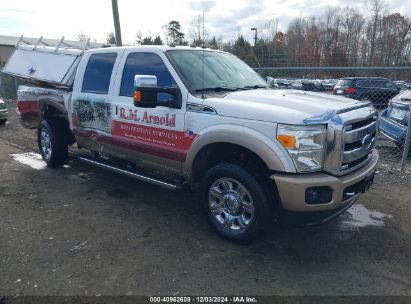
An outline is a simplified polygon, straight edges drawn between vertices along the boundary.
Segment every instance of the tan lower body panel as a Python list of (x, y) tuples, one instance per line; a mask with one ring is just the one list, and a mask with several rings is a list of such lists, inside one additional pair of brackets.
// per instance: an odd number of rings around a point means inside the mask
[(137, 151), (131, 150), (105, 143), (101, 143), (101, 142), (80, 136), (76, 136), (77, 142), (83, 147), (89, 150), (94, 150), (94, 151), (109, 155), (132, 162), (136, 163), (136, 165), (143, 166), (147, 169), (152, 169), (165, 175), (172, 178), (177, 177), (181, 175), (181, 162), (173, 160), (166, 159), (144, 153), (141, 153)]
[[(318, 173), (297, 175), (275, 174), (270, 177), (275, 181), (279, 194), (283, 208), (290, 211), (303, 212), (331, 210), (336, 209), (344, 206), (352, 201), (352, 198), (343, 201), (343, 193), (346, 188), (359, 182), (368, 176), (374, 173), (376, 169), (379, 157), (378, 152), (374, 150), (371, 160), (363, 167), (345, 176), (337, 177), (322, 173)], [(305, 193), (307, 188), (312, 187), (320, 187), (322, 186), (328, 186), (333, 190), (332, 199), (329, 203), (323, 204), (307, 204), (305, 201)]]

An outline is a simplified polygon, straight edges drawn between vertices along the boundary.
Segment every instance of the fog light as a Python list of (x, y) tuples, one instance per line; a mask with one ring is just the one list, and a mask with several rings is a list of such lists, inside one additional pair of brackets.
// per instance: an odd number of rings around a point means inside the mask
[(332, 198), (332, 190), (330, 187), (324, 186), (320, 186), (322, 187), (311, 187), (306, 189), (305, 196), (305, 201), (306, 203), (311, 205), (320, 204), (326, 204), (331, 202)]

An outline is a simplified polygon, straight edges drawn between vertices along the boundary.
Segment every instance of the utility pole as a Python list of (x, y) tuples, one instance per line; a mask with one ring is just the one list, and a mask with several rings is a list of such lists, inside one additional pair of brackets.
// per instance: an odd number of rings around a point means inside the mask
[(251, 28), (251, 31), (255, 31), (254, 42), (254, 57), (259, 67), (261, 68), (260, 62), (258, 60), (255, 51), (256, 53), (256, 46), (258, 37), (257, 34), (257, 28), (253, 27), (255, 28)]
[(112, 7), (114, 23), (115, 31), (116, 45), (118, 46), (122, 46), (121, 33), (120, 22), (119, 18), (118, 5), (117, 0), (112, 0)]
[(254, 40), (255, 43), (254, 44), (255, 47), (257, 43), (257, 37), (258, 39), (257, 32), (257, 28), (251, 28), (251, 31), (255, 31), (255, 35)]

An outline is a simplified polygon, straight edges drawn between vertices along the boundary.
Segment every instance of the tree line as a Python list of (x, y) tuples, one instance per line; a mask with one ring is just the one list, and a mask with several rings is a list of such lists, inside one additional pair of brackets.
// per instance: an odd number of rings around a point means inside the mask
[[(188, 28), (188, 35), (181, 31), (181, 24), (174, 20), (163, 26), (163, 38), (159, 35), (154, 36), (137, 33), (135, 44), (148, 45), (159, 45), (164, 44), (205, 46), (230, 52), (244, 60), (253, 67), (310, 66), (398, 66), (411, 65), (411, 19), (396, 12), (386, 12), (383, 0), (373, 0), (367, 16), (358, 9), (349, 7), (341, 8), (330, 8), (322, 15), (318, 17), (310, 17), (296, 18), (290, 22), (287, 29), (283, 31), (278, 29), (278, 19), (270, 20), (258, 28), (258, 38), (253, 44), (248, 41), (243, 34), (239, 33), (235, 39), (226, 42), (220, 37), (210, 36), (201, 15), (195, 17)], [(111, 32), (107, 37), (107, 42), (115, 44), (115, 37)]]

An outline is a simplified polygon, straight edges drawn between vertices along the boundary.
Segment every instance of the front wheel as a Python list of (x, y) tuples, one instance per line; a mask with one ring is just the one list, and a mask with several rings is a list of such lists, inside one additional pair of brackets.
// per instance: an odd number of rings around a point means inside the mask
[(208, 170), (202, 181), (201, 190), (203, 209), (210, 224), (219, 235), (230, 240), (242, 243), (249, 243), (254, 241), (263, 235), (267, 227), (270, 217), (271, 210), (267, 193), (264, 188), (262, 183), (253, 175), (241, 167), (233, 164), (223, 163), (215, 166)]
[(66, 128), (67, 130), (67, 124), (64, 120), (60, 119), (50, 119), (46, 120), (43, 120), (40, 125), (38, 131), (38, 145), (41, 155), (43, 159), (49, 167), (59, 167), (63, 165), (66, 161), (68, 157), (68, 142)]

